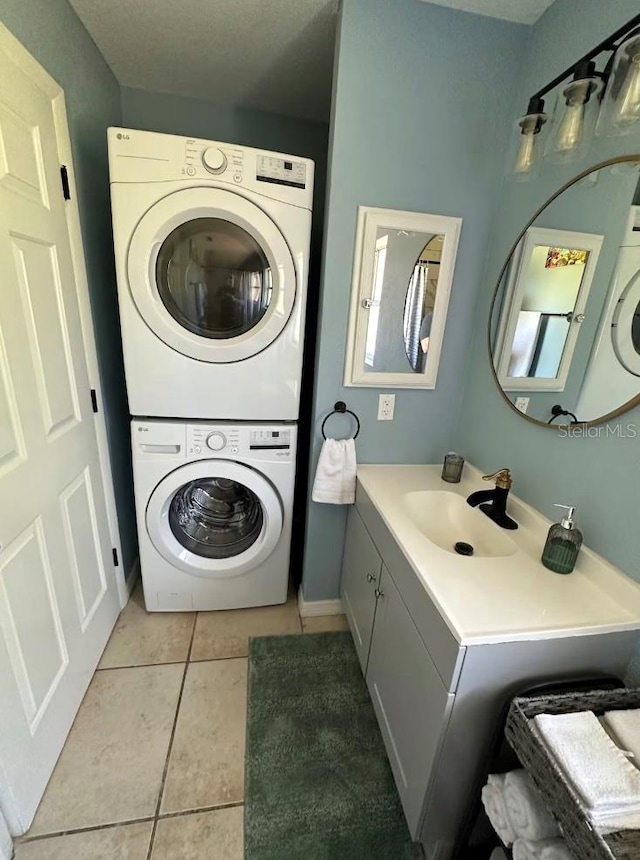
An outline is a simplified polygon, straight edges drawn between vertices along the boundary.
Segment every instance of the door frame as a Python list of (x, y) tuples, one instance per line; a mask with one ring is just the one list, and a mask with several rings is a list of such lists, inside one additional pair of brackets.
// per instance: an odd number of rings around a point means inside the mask
[[(121, 543), (106, 425), (104, 406), (85, 261), (72, 150), (66, 110), (64, 90), (38, 62), (4, 24), (0, 23), (0, 46), (15, 64), (51, 99), (57, 148), (61, 163), (67, 167), (70, 195), (65, 207), (65, 212), (79, 307), (82, 336), (90, 386), (95, 389), (98, 411), (93, 415), (98, 447), (98, 453), (105, 495), (109, 532), (113, 547), (117, 550), (118, 558), (122, 560)], [(121, 609), (126, 605), (130, 590), (125, 571), (121, 563), (115, 570), (118, 593)], [(4, 798), (0, 792), (0, 805)]]

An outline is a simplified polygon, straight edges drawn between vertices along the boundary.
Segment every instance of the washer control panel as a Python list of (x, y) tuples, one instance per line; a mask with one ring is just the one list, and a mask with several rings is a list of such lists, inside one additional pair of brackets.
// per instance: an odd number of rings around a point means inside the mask
[(249, 444), (249, 450), (254, 451), (266, 450), (269, 451), (289, 451), (291, 447), (291, 432), (287, 429), (281, 429), (277, 430), (271, 429), (258, 429), (250, 431)]
[(238, 454), (240, 449), (240, 433), (239, 428), (233, 426), (222, 429), (204, 425), (197, 425), (187, 427), (187, 450), (189, 454), (205, 454), (213, 452), (225, 452), (225, 454)]

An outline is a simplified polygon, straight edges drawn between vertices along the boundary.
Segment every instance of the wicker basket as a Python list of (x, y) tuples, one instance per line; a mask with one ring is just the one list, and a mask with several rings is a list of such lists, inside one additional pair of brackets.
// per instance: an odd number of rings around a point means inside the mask
[(593, 830), (587, 819), (579, 797), (552, 756), (547, 752), (532, 718), (542, 713), (559, 714), (580, 711), (591, 711), (600, 716), (606, 711), (640, 708), (640, 689), (619, 689), (530, 697), (515, 698), (511, 704), (505, 729), (506, 736), (511, 746), (543, 795), (561, 827), (568, 846), (577, 860), (640, 860), (640, 830), (621, 831), (604, 836)]

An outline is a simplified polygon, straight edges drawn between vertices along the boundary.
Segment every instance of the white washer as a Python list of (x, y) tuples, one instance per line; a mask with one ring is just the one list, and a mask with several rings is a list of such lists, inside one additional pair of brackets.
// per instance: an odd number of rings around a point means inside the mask
[(134, 420), (131, 425), (136, 505), (141, 567), (146, 607), (150, 611), (211, 610), (278, 604), (286, 602), (287, 592), (296, 453), (297, 427), (293, 424), (186, 422), (155, 420)]
[(167, 417), (244, 420), (294, 420), (298, 419), (309, 252), (314, 166), (312, 160), (217, 142), (111, 127), (108, 136), (114, 243), (127, 388), (131, 415)]

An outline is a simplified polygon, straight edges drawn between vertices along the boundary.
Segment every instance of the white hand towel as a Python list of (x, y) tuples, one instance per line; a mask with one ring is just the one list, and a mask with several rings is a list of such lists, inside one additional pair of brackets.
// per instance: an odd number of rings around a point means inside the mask
[(607, 729), (614, 735), (614, 739), (623, 750), (632, 753), (633, 757), (632, 762), (640, 769), (640, 708), (630, 710), (618, 710), (606, 712), (602, 719)]
[(542, 714), (534, 718), (536, 726), (551, 752), (584, 801), (591, 819), (596, 823), (607, 816), (624, 812), (630, 813), (640, 811), (640, 773), (629, 761), (611, 739), (592, 711), (556, 715)]
[(530, 841), (535, 841), (559, 836), (559, 828), (550, 812), (544, 799), (525, 770), (521, 769), (509, 772), (506, 776), (503, 790), (508, 817), (516, 837)]
[(514, 843), (512, 855), (514, 860), (574, 860), (574, 856), (569, 850), (564, 840), (560, 838), (535, 841), (531, 841), (519, 839)]
[(326, 439), (323, 444), (317, 465), (312, 494), (313, 501), (322, 503), (339, 504), (353, 504), (355, 500), (356, 478), (356, 463), (355, 444), (353, 439), (336, 440), (332, 439)]
[(481, 799), (487, 815), (495, 831), (501, 840), (506, 846), (510, 846), (514, 841), (515, 837), (508, 816), (503, 793), (505, 776), (500, 774), (491, 774), (481, 792)]

